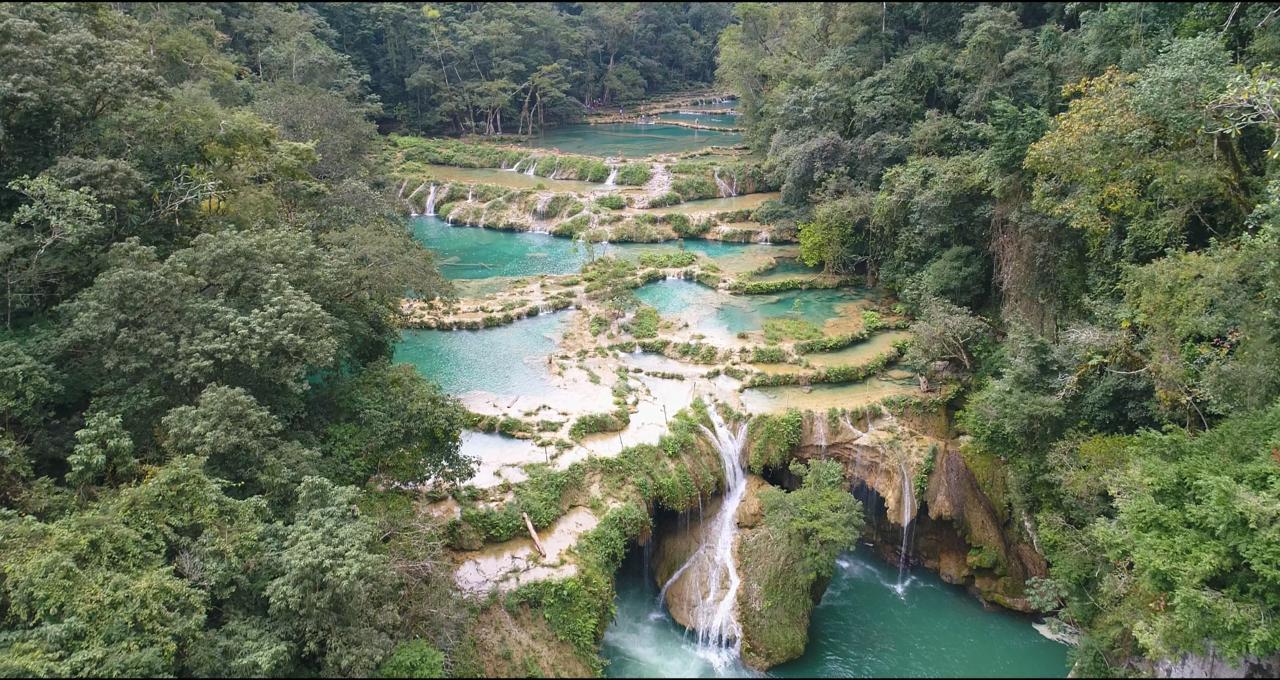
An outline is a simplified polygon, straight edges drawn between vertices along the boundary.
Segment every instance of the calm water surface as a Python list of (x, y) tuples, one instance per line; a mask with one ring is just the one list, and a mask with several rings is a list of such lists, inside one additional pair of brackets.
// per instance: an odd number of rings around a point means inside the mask
[(600, 125), (572, 125), (553, 128), (529, 140), (528, 144), (533, 147), (556, 149), (563, 152), (609, 157), (637, 158), (657, 154), (685, 152), (709, 146), (734, 146), (742, 143), (741, 134), (692, 129), (673, 125), (621, 123)]
[[(896, 590), (897, 570), (870, 554), (870, 548), (862, 546), (841, 556), (832, 582), (812, 615), (809, 644), (803, 657), (770, 670), (766, 677), (1065, 677), (1067, 673), (1067, 648), (1036, 633), (1029, 618), (1001, 611), (988, 611), (962, 588), (942, 582), (933, 571), (913, 570), (901, 594)], [(657, 590), (645, 575), (642, 558), (633, 553), (618, 574), (617, 615), (605, 635), (601, 653), (610, 663), (605, 673), (611, 677), (763, 677), (737, 664), (717, 671), (681, 626), (673, 622), (657, 602)]]

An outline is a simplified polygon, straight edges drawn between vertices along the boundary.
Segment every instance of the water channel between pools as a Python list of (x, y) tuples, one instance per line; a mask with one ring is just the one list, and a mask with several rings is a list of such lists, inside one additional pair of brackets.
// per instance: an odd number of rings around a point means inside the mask
[[(1027, 618), (1000, 611), (989, 611), (961, 588), (945, 584), (934, 573), (916, 569), (903, 592), (895, 591), (896, 571), (863, 546), (839, 558), (834, 578), (811, 618), (809, 644), (803, 657), (773, 669), (764, 677), (971, 676), (1066, 676), (1066, 647), (1038, 635)], [(713, 258), (725, 272), (744, 273), (773, 262), (775, 268), (756, 277), (765, 280), (817, 273), (795, 261), (796, 247), (690, 240), (680, 244), (600, 244), (591, 252), (570, 240), (547, 235), (451, 226), (433, 217), (417, 217), (410, 224), (415, 237), (436, 254), (442, 270), (468, 296), (501, 289), (516, 277), (577, 273), (592, 254), (628, 257), (683, 248)], [(405, 330), (394, 360), (411, 363), (453, 395), (478, 394), (565, 403), (548, 366), (559, 337), (578, 312), (570, 310), (520, 320), (508, 325), (479, 331)], [(666, 615), (639, 549), (633, 550), (617, 576), (617, 615), (605, 634), (601, 652), (610, 677), (761, 676), (739, 665), (717, 669), (701, 656), (693, 637)], [(690, 331), (716, 342), (731, 342), (741, 333), (756, 333), (770, 317), (803, 320), (822, 328), (854, 315), (869, 293), (855, 289), (794, 291), (770, 295), (736, 296), (684, 280), (662, 280), (637, 289), (636, 296), (666, 317), (687, 321)], [(739, 142), (740, 136), (661, 125), (571, 126), (550, 131), (532, 144), (571, 152), (634, 157)], [(879, 377), (852, 384), (750, 389), (741, 392), (741, 403), (748, 412), (776, 411), (790, 407), (823, 411), (830, 407), (853, 408), (913, 389), (909, 374), (892, 370)], [(470, 435), (463, 447), (483, 457), (481, 476), (495, 482), (508, 477), (528, 455), (528, 442), (479, 433)], [(889, 331), (848, 349), (807, 357), (814, 367), (862, 363), (889, 348), (905, 334)], [(627, 364), (695, 375), (703, 369), (654, 355), (627, 356)], [(483, 182), (499, 170), (455, 170), (439, 175), (442, 181)], [(594, 185), (582, 184), (566, 190), (589, 191)], [(793, 366), (775, 365), (770, 370), (793, 370)]]

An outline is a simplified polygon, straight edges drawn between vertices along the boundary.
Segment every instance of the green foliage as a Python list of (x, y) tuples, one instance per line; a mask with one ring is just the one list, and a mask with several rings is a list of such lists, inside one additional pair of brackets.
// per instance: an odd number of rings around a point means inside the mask
[(718, 187), (710, 176), (677, 176), (672, 183), (672, 191), (680, 195), (683, 201), (687, 201), (719, 197)]
[(661, 319), (656, 309), (647, 305), (641, 305), (634, 313), (631, 319), (626, 325), (626, 330), (638, 339), (647, 339), (657, 337), (658, 329)]
[(581, 416), (576, 419), (570, 428), (569, 435), (575, 439), (579, 439), (585, 435), (606, 432), (615, 432), (623, 429), (630, 423), (630, 415), (624, 407), (611, 412), (587, 414)]
[(1172, 257), (1131, 271), (1126, 284), (1126, 298), (1143, 333), (1141, 352), (1149, 357), (1158, 402), (1169, 413), (1196, 421), (1209, 414), (1223, 415), (1267, 405), (1280, 395), (1280, 378), (1274, 369), (1280, 364), (1280, 322), (1273, 312), (1280, 300), (1280, 232), (1271, 226), (1262, 234), (1241, 239), (1238, 244), (1216, 246), (1203, 252)]
[[(1204, 650), (1208, 644), (1231, 658), (1271, 652), (1280, 634), (1274, 619), (1279, 604), (1275, 565), (1280, 546), (1275, 535), (1258, 523), (1277, 504), (1275, 448), (1280, 441), (1280, 404), (1227, 419), (1212, 430), (1194, 437), (1182, 432), (1163, 434), (1148, 432), (1116, 440), (1118, 457), (1102, 483), (1113, 506), (1105, 514), (1077, 527), (1058, 518), (1044, 517), (1042, 537), (1054, 565), (1053, 576), (1069, 585), (1067, 616), (1090, 627), (1104, 647), (1122, 642), (1110, 636), (1133, 635), (1144, 654), (1155, 658), (1179, 651)], [(1088, 552), (1074, 553), (1082, 543), (1093, 547)]]
[(618, 168), (618, 173), (615, 181), (618, 185), (629, 186), (639, 186), (648, 182), (650, 178), (651, 174), (649, 163), (625, 163)]
[(382, 364), (369, 367), (355, 379), (340, 383), (333, 396), (334, 423), (326, 431), (326, 445), (335, 454), (331, 462), (336, 479), (348, 481), (363, 480), (372, 475), (385, 476), (396, 481), (419, 483), (436, 480), (464, 481), (473, 474), (475, 462), (461, 455), (459, 433), (464, 423), (463, 410), (457, 401), (423, 378), (409, 365)]
[(638, 259), (639, 264), (644, 267), (667, 268), (674, 268), (687, 267), (696, 263), (698, 258), (695, 253), (688, 251), (680, 251), (668, 253), (644, 253)]
[(974, 248), (966, 245), (949, 248), (933, 260), (908, 282), (904, 295), (909, 300), (921, 300), (931, 297), (941, 298), (960, 306), (973, 307), (981, 302), (986, 291), (986, 283), (989, 279), (985, 262)]
[[(154, 471), (140, 484), (109, 495), (77, 512), (46, 522), (11, 514), (0, 523), (0, 549), (9, 627), (0, 642), (7, 674), (106, 675), (176, 674), (195, 647), (209, 607), (220, 605), (238, 588), (250, 588), (247, 576), (259, 547), (259, 502), (229, 500), (202, 471), (199, 459), (182, 458)], [(200, 568), (198, 580), (193, 571), (177, 572), (167, 562), (168, 554), (187, 553), (187, 569)]]
[(801, 489), (788, 493), (772, 488), (761, 490), (760, 497), (764, 510), (763, 526), (744, 533), (739, 549), (745, 587), (762, 593), (762, 597), (743, 600), (740, 605), (748, 612), (743, 617), (743, 655), (757, 665), (766, 667), (800, 656), (805, 648), (810, 611), (814, 605), (814, 584), (825, 584), (834, 572), (836, 555), (853, 547), (862, 526), (861, 505), (846, 491), (841, 463), (834, 461), (814, 461), (807, 466), (793, 462), (791, 472), (804, 479)]
[(789, 409), (781, 414), (756, 416), (749, 424), (748, 439), (750, 443), (748, 454), (748, 467), (754, 474), (763, 474), (766, 468), (780, 468), (787, 464), (795, 448), (800, 444), (803, 434), (804, 417), (802, 413), (795, 409)]
[(752, 348), (749, 357), (750, 363), (784, 363), (790, 356), (784, 348), (775, 346), (758, 346)]
[(764, 295), (793, 290), (832, 289), (842, 287), (848, 283), (842, 278), (821, 278), (809, 276), (783, 279), (775, 279), (759, 281), (750, 281), (739, 279), (733, 282), (732, 290), (737, 293), (749, 295)]
[(282, 531), (280, 551), (275, 559), (277, 574), (263, 590), (269, 602), (268, 615), (274, 630), (298, 642), (303, 658), (312, 659), (324, 674), (370, 674), (391, 648), (394, 626), (400, 621), (395, 603), (396, 585), (385, 555), (367, 551), (374, 533), (353, 509), (356, 490), (349, 487), (336, 487), (326, 480), (309, 476), (299, 485), (297, 519)]
[(653, 197), (647, 202), (647, 207), (652, 208), (656, 208), (665, 207), (681, 203), (684, 199), (680, 194), (674, 191), (670, 191)]
[(909, 327), (915, 338), (906, 358), (907, 363), (923, 368), (936, 361), (957, 361), (967, 370), (972, 370), (974, 363), (974, 348), (988, 333), (987, 324), (968, 310), (937, 298), (928, 298), (921, 305), (917, 320)]
[(621, 210), (627, 207), (626, 201), (621, 195), (615, 194), (607, 194), (594, 199), (594, 205), (611, 210)]
[(1061, 401), (1052, 397), (1036, 394), (1005, 383), (992, 383), (975, 393), (959, 418), (960, 422), (981, 447), (1001, 455), (1018, 456), (1044, 450), (1048, 444), (1060, 435), (1066, 413)]
[(766, 342), (775, 343), (787, 340), (797, 340), (804, 341), (813, 340), (822, 337), (822, 330), (811, 322), (801, 319), (796, 319), (784, 317), (766, 318), (763, 325), (763, 331)]
[(0, 349), (0, 498), (11, 512), (0, 522), (5, 594), (0, 660), (4, 675), (243, 676), (369, 674), (406, 629), (390, 604), (403, 584), (370, 525), (351, 512), (359, 494), (312, 476), (320, 471), (361, 486), (376, 472), (414, 480), (456, 457), (460, 410), (411, 371), (397, 379), (381, 361), (398, 335), (393, 323), (402, 297), (451, 295), (428, 253), (406, 232), (374, 162), (376, 105), (351, 59), (336, 49), (326, 20), (307, 8), (264, 5), (110, 6), (0, 6), (0, 43), (23, 46), (2, 60), (0, 255), (5, 334)]
[(122, 426), (122, 418), (104, 413), (94, 413), (87, 418), (86, 427), (76, 433), (77, 444), (67, 460), (70, 467), (66, 482), (78, 488), (89, 484), (106, 483), (114, 485), (132, 479), (136, 474), (137, 466), (132, 439)]
[(833, 273), (852, 273), (855, 267), (866, 259), (869, 248), (867, 231), (872, 210), (869, 198), (863, 194), (820, 204), (815, 211), (813, 221), (799, 225), (800, 258), (805, 264), (812, 267), (821, 265), (825, 271)]
[(439, 678), (446, 677), (444, 669), (444, 654), (424, 640), (413, 640), (399, 644), (389, 656), (378, 666), (377, 675), (383, 678)]

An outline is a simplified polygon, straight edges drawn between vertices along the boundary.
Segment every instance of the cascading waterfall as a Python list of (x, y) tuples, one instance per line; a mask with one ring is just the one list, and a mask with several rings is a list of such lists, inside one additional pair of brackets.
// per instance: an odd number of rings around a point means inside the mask
[(813, 434), (820, 449), (822, 456), (825, 457), (828, 444), (828, 425), (826, 417), (820, 413), (814, 416), (812, 422)]
[(724, 469), (725, 489), (720, 507), (706, 535), (709, 540), (698, 550), (712, 562), (703, 572), (705, 580), (696, 591), (705, 594), (705, 599), (692, 611), (700, 649), (720, 669), (736, 657), (740, 648), (741, 632), (735, 617), (735, 607), (740, 581), (733, 555), (737, 526), (737, 510), (745, 494), (746, 478), (741, 459), (746, 437), (746, 426), (743, 422), (731, 428), (714, 409), (709, 409), (715, 431), (701, 427), (715, 444)]
[(728, 197), (732, 197), (737, 195), (736, 186), (736, 176), (732, 185), (719, 176), (719, 169), (718, 167), (713, 170), (713, 176), (718, 189), (719, 197), (723, 198)]
[(467, 202), (469, 203), (473, 202), (473, 194), (474, 188), (469, 186), (468, 189), (468, 193)]
[(554, 198), (554, 194), (542, 194), (539, 198), (536, 204), (535, 211), (535, 216), (540, 219), (546, 219), (547, 215), (547, 211), (550, 201)]
[(435, 204), (437, 193), (437, 185), (431, 184), (425, 207), (424, 215), (429, 216), (435, 216)]
[(900, 596), (904, 591), (906, 584), (904, 580), (908, 558), (907, 556), (909, 535), (909, 528), (914, 515), (914, 500), (911, 481), (909, 478), (905, 464), (899, 464), (902, 487), (901, 510), (902, 536), (902, 543), (900, 551), (898, 581), (895, 588)]
[(530, 177), (535, 176), (535, 171), (537, 167), (538, 163), (536, 158), (531, 157), (529, 164), (524, 173), (525, 175)]
[(616, 186), (616, 178), (618, 174), (618, 165), (610, 165), (610, 173), (607, 178), (604, 184), (607, 187), (612, 187)]

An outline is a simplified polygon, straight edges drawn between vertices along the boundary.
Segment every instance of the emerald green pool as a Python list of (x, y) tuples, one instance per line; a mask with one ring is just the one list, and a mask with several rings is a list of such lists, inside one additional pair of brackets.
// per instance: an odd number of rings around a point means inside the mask
[(410, 329), (404, 331), (401, 340), (396, 346), (393, 361), (413, 364), (419, 372), (441, 385), (446, 392), (456, 395), (478, 390), (496, 394), (539, 396), (552, 392), (545, 359), (555, 350), (555, 340), (573, 312), (559, 312), (520, 320), (509, 325), (481, 330), (449, 331)]
[(673, 125), (621, 123), (598, 125), (571, 125), (549, 129), (544, 133), (529, 140), (528, 144), (533, 147), (557, 149), (564, 152), (609, 157), (637, 158), (656, 154), (684, 152), (714, 145), (731, 146), (742, 143), (741, 134), (692, 129)]
[[(803, 657), (770, 670), (767, 677), (1064, 677), (1067, 673), (1067, 647), (1038, 635), (1028, 618), (1001, 611), (988, 611), (962, 588), (942, 582), (932, 571), (913, 570), (901, 596), (895, 588), (898, 570), (872, 556), (868, 548), (860, 545), (856, 551), (840, 556), (834, 578), (812, 616), (809, 644)], [(698, 654), (695, 639), (667, 616), (639, 555), (632, 554), (618, 574), (615, 619), (606, 632), (600, 654), (610, 662), (605, 673), (610, 677), (746, 677), (761, 675), (739, 665), (718, 672)]]
[(850, 290), (823, 290), (791, 291), (770, 295), (732, 295), (686, 280), (665, 280), (641, 288), (635, 292), (640, 300), (654, 307), (664, 316), (674, 316), (688, 321), (695, 330), (711, 338), (722, 338), (742, 332), (759, 331), (767, 318), (789, 318), (807, 321), (821, 327), (826, 320), (839, 316), (841, 307), (864, 299), (864, 294)]
[[(415, 237), (438, 255), (438, 263), (445, 276), (452, 279), (479, 279), (499, 277), (570, 274), (578, 272), (589, 257), (584, 247), (571, 239), (525, 232), (512, 232), (451, 225), (436, 217), (421, 216), (410, 219), (410, 227)], [(700, 240), (687, 240), (681, 244), (674, 242), (658, 244), (599, 244), (594, 247), (596, 256), (611, 255), (636, 257), (645, 252), (667, 252), (681, 248), (717, 259), (749, 256), (762, 261), (767, 254), (780, 251), (785, 247)]]
[(449, 279), (471, 279), (549, 274), (567, 274), (577, 272), (589, 257), (582, 246), (569, 239), (525, 232), (510, 232), (468, 227), (454, 227), (437, 217), (412, 217), (410, 224), (414, 236), (428, 248), (437, 254), (441, 271)]

